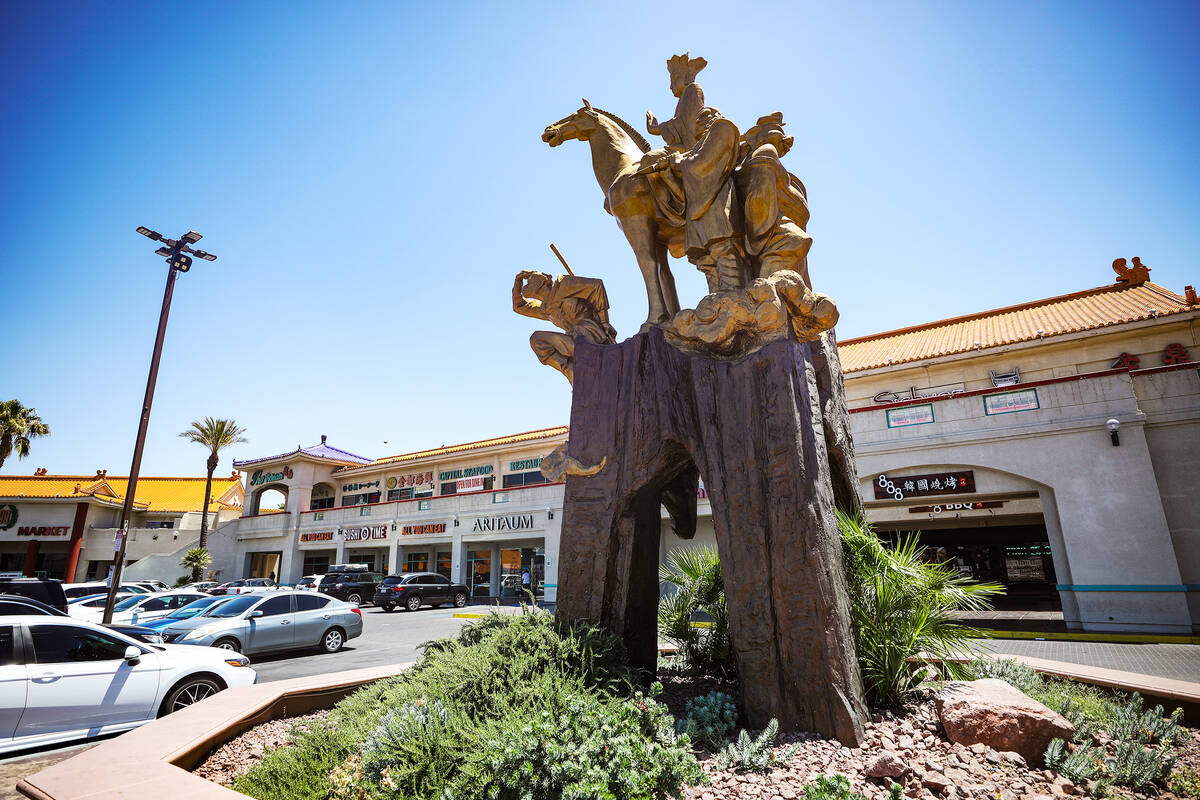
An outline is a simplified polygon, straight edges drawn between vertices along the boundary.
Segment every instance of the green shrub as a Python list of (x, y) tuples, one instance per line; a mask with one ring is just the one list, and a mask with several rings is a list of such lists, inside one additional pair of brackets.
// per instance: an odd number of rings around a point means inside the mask
[(494, 800), (587, 800), (594, 798), (625, 800), (679, 796), (681, 784), (703, 782), (706, 777), (691, 752), (687, 737), (676, 737), (667, 708), (637, 693), (633, 699), (604, 702), (591, 695), (571, 698), (560, 713), (545, 711), (503, 739), (489, 743), (494, 748), (485, 765), (495, 784), (489, 796)]
[[(850, 782), (845, 775), (837, 774), (833, 776), (818, 776), (814, 782), (805, 786), (803, 800), (868, 800), (862, 795), (852, 792)], [(889, 792), (889, 800), (899, 800), (903, 797), (902, 792), (902, 787), (897, 784), (893, 783)]]
[(1114, 783), (1136, 789), (1142, 789), (1167, 776), (1174, 765), (1175, 758), (1167, 754), (1165, 748), (1156, 748), (1146, 747), (1135, 741), (1126, 741), (1118, 744), (1115, 755), (1106, 762)]
[[(586, 774), (570, 767), (570, 758), (555, 758), (545, 770), (561, 779), (560, 787), (607, 786), (597, 797), (624, 797), (627, 789), (651, 798), (679, 792), (682, 781), (703, 778), (687, 738), (676, 736), (664, 706), (630, 691), (634, 680), (620, 638), (589, 624), (559, 624), (546, 611), (530, 610), (518, 615), (490, 615), (453, 638), (428, 644), (420, 662), (402, 675), (365, 687), (337, 704), (324, 724), (308, 726), (296, 732), (292, 745), (270, 752), (234, 785), (237, 790), (262, 800), (317, 800), (330, 797), (331, 787), (339, 800), (419, 798), (479, 800), (521, 796), (511, 782), (517, 760), (533, 758), (529, 751), (545, 746), (547, 753), (576, 753), (607, 745), (615, 756)], [(525, 724), (538, 724), (536, 736), (525, 736)], [(521, 793), (536, 785), (526, 781), (519, 786)]]
[(1180, 723), (1182, 719), (1182, 709), (1178, 708), (1168, 717), (1164, 717), (1164, 709), (1160, 704), (1151, 709), (1144, 709), (1141, 694), (1135, 693), (1123, 702), (1109, 703), (1107, 711), (1107, 729), (1111, 737), (1119, 742), (1141, 743), (1147, 745), (1161, 743), (1167, 746), (1173, 746), (1186, 740), (1186, 734)]
[(1044, 756), (1046, 766), (1077, 784), (1082, 784), (1090, 780), (1095, 780), (1105, 775), (1105, 754), (1103, 748), (1088, 746), (1079, 746), (1073, 752), (1064, 740), (1057, 738), (1051, 741)]
[[(713, 547), (671, 550), (659, 574), (660, 581), (675, 586), (675, 591), (660, 598), (658, 613), (658, 634), (678, 647), (680, 661), (690, 669), (718, 677), (736, 676), (736, 661), (729, 630), (728, 613), (719, 556)], [(698, 614), (708, 617), (708, 623), (700, 627), (693, 624)]]
[(714, 691), (700, 697), (690, 699), (686, 704), (684, 717), (676, 722), (676, 728), (680, 733), (687, 734), (692, 743), (703, 746), (716, 746), (728, 739), (736, 729), (738, 718), (737, 706), (732, 696), (724, 692)]
[[(927, 550), (919, 545), (917, 535), (904, 536), (894, 548), (883, 543), (862, 518), (852, 518), (838, 511), (838, 521), (843, 547), (858, 659), (868, 701), (883, 705), (896, 703), (926, 680), (927, 667), (936, 663), (949, 677), (968, 677), (966, 668), (950, 660), (974, 649), (972, 640), (986, 634), (957, 622), (956, 611), (991, 608), (991, 599), (1005, 590), (997, 583), (979, 583), (963, 576), (951, 562), (926, 562)], [(929, 658), (918, 664), (907, 660), (922, 654)]]
[(794, 744), (778, 756), (771, 749), (779, 729), (779, 722), (772, 718), (758, 738), (752, 738), (744, 728), (736, 740), (727, 744), (718, 754), (717, 763), (720, 769), (731, 769), (741, 772), (767, 772), (775, 766), (788, 760), (800, 750), (801, 744)]
[(1176, 770), (1168, 777), (1167, 784), (1170, 791), (1181, 797), (1200, 798), (1200, 773), (1193, 769), (1185, 766)]

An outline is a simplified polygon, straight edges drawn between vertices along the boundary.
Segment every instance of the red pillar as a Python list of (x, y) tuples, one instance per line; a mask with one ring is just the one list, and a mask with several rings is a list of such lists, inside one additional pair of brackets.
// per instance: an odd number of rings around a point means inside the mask
[(79, 502), (75, 514), (64, 573), (62, 580), (67, 583), (75, 582), (75, 577), (89, 505), (85, 502)]
[(23, 570), (23, 574), (27, 577), (33, 577), (36, 571), (37, 557), (40, 550), (40, 540), (32, 540), (28, 542), (26, 555)]

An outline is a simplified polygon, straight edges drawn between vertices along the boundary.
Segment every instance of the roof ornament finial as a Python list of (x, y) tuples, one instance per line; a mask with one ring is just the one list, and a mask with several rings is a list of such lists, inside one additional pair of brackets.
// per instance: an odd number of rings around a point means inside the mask
[(327, 436), (323, 433), (320, 438), (321, 438), (321, 444), (324, 445), (326, 444)]
[(1133, 257), (1132, 266), (1127, 266), (1126, 259), (1122, 258), (1115, 259), (1112, 265), (1114, 272), (1118, 275), (1116, 283), (1131, 286), (1138, 286), (1148, 281), (1150, 268), (1142, 263), (1140, 257)]

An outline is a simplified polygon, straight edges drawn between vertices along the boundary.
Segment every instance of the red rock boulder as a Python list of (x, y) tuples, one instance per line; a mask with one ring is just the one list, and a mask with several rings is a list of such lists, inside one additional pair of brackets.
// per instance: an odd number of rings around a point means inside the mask
[(1041, 764), (1048, 745), (1053, 738), (1070, 739), (1074, 732), (1073, 726), (1062, 716), (1001, 680), (985, 679), (969, 682), (950, 682), (935, 697), (938, 715), (950, 741), (964, 745), (983, 744), (997, 751), (1013, 751), (1019, 753), (1030, 764)]

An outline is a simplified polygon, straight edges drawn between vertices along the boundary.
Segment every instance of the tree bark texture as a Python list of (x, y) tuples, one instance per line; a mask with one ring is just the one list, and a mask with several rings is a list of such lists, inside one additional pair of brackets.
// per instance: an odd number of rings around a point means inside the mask
[(841, 376), (832, 336), (821, 342), (777, 341), (734, 362), (685, 354), (667, 343), (658, 329), (651, 329), (616, 345), (594, 345), (577, 338), (569, 455), (587, 465), (608, 461), (599, 474), (568, 477), (560, 550), (558, 613), (565, 619), (592, 619), (623, 635), (634, 665), (654, 671), (657, 659), (658, 570), (662, 506), (666, 504), (681, 537), (694, 535), (696, 477), (702, 475), (711, 505), (729, 609), (730, 626), (741, 678), (741, 701), (751, 726), (761, 728), (774, 716), (783, 728), (815, 731), (853, 747), (862, 744), (865, 707), (855, 653), (834, 508), (835, 491), (854, 496), (844, 501), (857, 508), (857, 484), (845, 470), (854, 468)]

